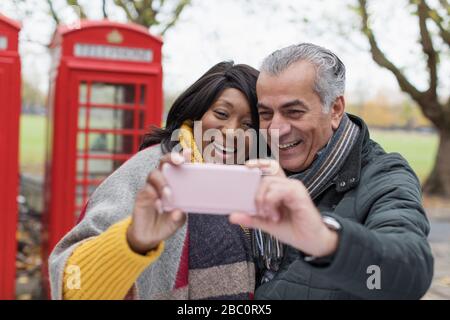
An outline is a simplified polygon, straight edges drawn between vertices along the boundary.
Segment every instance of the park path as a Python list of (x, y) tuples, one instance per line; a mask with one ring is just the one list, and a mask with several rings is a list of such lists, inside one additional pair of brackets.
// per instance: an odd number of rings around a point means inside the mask
[(431, 209), (427, 209), (427, 214), (430, 220), (431, 229), (430, 231), (429, 240), (435, 260), (433, 281), (431, 287), (423, 298), (424, 300), (436, 299), (443, 300), (441, 299), (450, 300), (450, 208), (443, 208)]

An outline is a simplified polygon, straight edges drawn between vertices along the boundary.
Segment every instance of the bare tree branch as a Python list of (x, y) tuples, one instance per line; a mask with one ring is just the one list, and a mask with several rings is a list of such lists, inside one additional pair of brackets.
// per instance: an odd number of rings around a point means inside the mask
[(420, 38), (420, 42), (422, 46), (423, 51), (427, 57), (427, 65), (429, 72), (429, 87), (428, 92), (435, 100), (437, 97), (437, 83), (438, 79), (437, 70), (438, 59), (436, 51), (434, 48), (432, 40), (428, 29), (426, 24), (428, 16), (428, 9), (425, 0), (420, 0), (417, 6), (419, 19)]
[[(396, 78), (401, 90), (407, 93), (417, 102), (425, 116), (431, 120), (438, 128), (442, 123), (442, 119), (443, 113), (442, 106), (435, 95), (430, 95), (430, 90), (423, 92), (419, 91), (416, 87), (414, 87), (397, 66), (392, 63), (381, 50), (379, 47), (372, 29), (369, 24), (369, 16), (367, 8), (367, 0), (358, 0), (359, 4), (359, 9), (362, 21), (362, 32), (368, 39), (373, 60), (379, 65), (391, 71)], [(424, 41), (423, 36), (421, 41)], [(431, 101), (427, 100), (431, 98)]]
[(41, 46), (47, 50), (49, 45), (50, 44), (39, 40), (33, 39), (28, 35), (21, 37), (21, 41), (22, 41), (39, 45), (40, 46)]
[(74, 6), (79, 8), (79, 11), (77, 13), (79, 14), (79, 18), (82, 19), (86, 19), (87, 17), (82, 6), (78, 3), (78, 0), (66, 0), (67, 4), (71, 6)]
[(164, 28), (161, 33), (161, 35), (164, 35), (170, 28), (174, 26), (177, 21), (178, 20), (181, 13), (187, 5), (188, 6), (191, 2), (191, 0), (180, 0), (174, 12), (173, 18), (171, 20)]
[[(159, 24), (159, 22), (156, 17), (158, 15), (159, 11), (154, 5), (153, 2), (153, 0), (148, 0), (148, 18), (147, 16), (148, 21), (151, 21), (152, 25)], [(149, 26), (150, 28), (150, 25)]]
[(106, 9), (106, 0), (102, 0), (102, 8), (103, 18), (105, 19), (109, 18), (108, 17)]
[[(450, 46), (450, 32), (449, 28), (444, 26), (443, 24), (445, 23), (444, 19), (440, 16), (437, 10), (433, 9), (430, 8), (425, 1), (420, 1), (420, 4), (425, 7), (424, 11), (426, 11), (428, 17), (435, 23), (439, 30), (440, 35), (445, 43), (449, 46)], [(447, 0), (441, 0), (442, 7), (443, 6), (446, 10), (447, 12), (450, 16), (450, 7), (446, 1)]]
[(123, 9), (126, 15), (128, 20), (130, 21), (134, 21), (134, 18), (128, 7), (127, 3), (123, 0), (114, 0), (114, 3), (118, 6)]
[(133, 7), (136, 13), (136, 15), (134, 18), (134, 22), (136, 22), (140, 24), (142, 24), (142, 12), (144, 8), (144, 4), (142, 1), (144, 0), (139, 0), (137, 1), (128, 1)]
[(362, 31), (364, 35), (368, 38), (370, 46), (371, 53), (374, 60), (377, 64), (391, 71), (395, 76), (398, 81), (401, 88), (412, 96), (414, 100), (418, 100), (422, 94), (422, 93), (413, 86), (403, 74), (384, 54), (379, 47), (373, 32), (369, 25), (369, 17), (367, 9), (367, 5), (366, 0), (358, 0), (360, 5), (359, 8), (362, 20)]
[[(123, 9), (129, 21), (142, 25), (148, 28), (155, 25), (161, 24), (161, 21), (158, 20), (158, 14), (161, 8), (168, 3), (164, 0), (160, 0), (158, 4), (153, 0), (114, 0), (114, 3), (118, 6)], [(172, 18), (164, 26), (161, 35), (162, 35), (169, 29), (175, 25), (181, 13), (191, 2), (191, 0), (179, 0), (173, 12)]]
[(448, 2), (446, 1), (448, 0), (439, 0), (440, 3), (445, 10), (446, 10), (448, 16), (449, 14), (450, 16), (450, 6)]
[[(139, 19), (137, 22), (142, 25), (149, 27), (158, 23), (156, 19), (156, 16), (158, 12), (154, 7), (153, 9), (153, 0), (144, 0), (140, 3), (138, 18)], [(136, 6), (139, 2), (135, 2)]]
[(53, 5), (53, 1), (51, 0), (47, 0), (48, 6), (49, 4), (50, 13), (53, 19), (58, 26), (60, 24), (60, 20), (55, 10)]

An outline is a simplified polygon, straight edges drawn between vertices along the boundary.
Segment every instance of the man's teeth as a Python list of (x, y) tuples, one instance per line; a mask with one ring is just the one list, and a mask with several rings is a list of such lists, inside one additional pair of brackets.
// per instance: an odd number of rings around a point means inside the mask
[(295, 146), (296, 146), (301, 143), (301, 140), (299, 140), (291, 143), (283, 144), (279, 144), (279, 149), (286, 149), (291, 148)]
[(226, 153), (234, 153), (235, 151), (235, 149), (233, 148), (229, 148), (225, 147), (222, 145), (218, 143), (214, 142), (213, 142), (215, 147), (219, 150)]

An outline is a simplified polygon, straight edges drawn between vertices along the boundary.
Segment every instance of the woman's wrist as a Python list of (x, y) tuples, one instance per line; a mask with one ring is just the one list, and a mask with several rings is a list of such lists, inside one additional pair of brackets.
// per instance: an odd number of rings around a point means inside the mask
[(145, 255), (149, 252), (156, 249), (161, 241), (155, 242), (151, 242), (146, 244), (142, 244), (135, 238), (130, 225), (127, 230), (127, 242), (130, 249), (134, 252), (141, 255)]

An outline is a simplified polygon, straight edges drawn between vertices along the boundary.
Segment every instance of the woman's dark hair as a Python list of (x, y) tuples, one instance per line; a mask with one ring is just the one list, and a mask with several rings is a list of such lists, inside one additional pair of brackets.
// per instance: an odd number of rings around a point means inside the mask
[(254, 130), (259, 130), (259, 124), (257, 107), (256, 88), (256, 81), (259, 74), (259, 71), (245, 64), (235, 64), (231, 61), (227, 62), (221, 62), (217, 64), (210, 69), (176, 99), (171, 108), (168, 114), (165, 128), (159, 128), (153, 127), (148, 133), (144, 135), (143, 141), (140, 146), (140, 150), (156, 144), (161, 144), (163, 152), (170, 152), (179, 141), (171, 141), (172, 134), (177, 128), (178, 130), (186, 120), (199, 121), (225, 89), (232, 88), (236, 89), (244, 94), (250, 106), (251, 116)]

